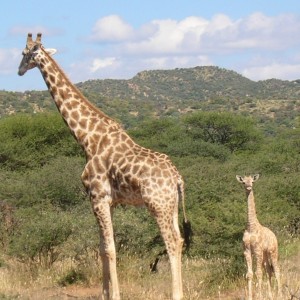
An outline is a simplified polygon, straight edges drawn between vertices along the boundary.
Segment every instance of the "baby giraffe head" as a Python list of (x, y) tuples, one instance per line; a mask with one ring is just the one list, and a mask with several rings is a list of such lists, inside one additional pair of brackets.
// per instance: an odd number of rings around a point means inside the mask
[(237, 181), (243, 184), (246, 190), (246, 192), (250, 192), (252, 190), (253, 184), (259, 178), (259, 174), (256, 174), (252, 176), (251, 175), (247, 176), (244, 176), (236, 175)]

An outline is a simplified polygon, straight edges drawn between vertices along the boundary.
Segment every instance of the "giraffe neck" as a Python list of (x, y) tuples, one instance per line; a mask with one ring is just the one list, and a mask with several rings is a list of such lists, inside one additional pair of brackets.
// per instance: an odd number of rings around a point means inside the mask
[(259, 225), (259, 223), (256, 215), (256, 211), (254, 197), (253, 191), (252, 189), (249, 193), (247, 190), (247, 203), (248, 207), (247, 216), (247, 228), (250, 232), (256, 229)]
[(56, 62), (42, 47), (41, 50), (35, 58), (44, 80), (59, 111), (76, 139), (82, 146), (88, 156), (93, 154), (90, 149), (91, 140), (95, 141), (95, 137), (100, 142), (102, 136), (108, 133), (108, 131), (117, 130), (120, 128), (118, 124), (90, 103), (79, 90), (76, 86), (72, 84)]

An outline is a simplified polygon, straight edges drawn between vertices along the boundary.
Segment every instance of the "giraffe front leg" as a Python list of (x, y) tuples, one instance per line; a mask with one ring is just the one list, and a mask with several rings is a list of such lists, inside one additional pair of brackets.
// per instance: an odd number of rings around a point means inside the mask
[(100, 254), (102, 262), (103, 276), (103, 295), (105, 300), (110, 300), (109, 283), (111, 283), (112, 291), (111, 300), (119, 300), (120, 298), (119, 286), (118, 282), (116, 264), (116, 257), (115, 244), (113, 234), (113, 230), (111, 212), (111, 206), (110, 208), (111, 199), (109, 196), (105, 196), (93, 201), (92, 200), (94, 213), (98, 222), (100, 229)]
[(263, 259), (263, 255), (262, 251), (258, 251), (260, 252), (256, 252), (256, 258), (257, 264), (256, 275), (258, 282), (258, 291), (259, 295), (258, 299), (262, 299), (262, 273)]
[(250, 247), (245, 247), (244, 254), (247, 265), (247, 272), (246, 276), (248, 285), (248, 300), (252, 300), (252, 286), (253, 274), (252, 263), (252, 259), (250, 245), (248, 246)]

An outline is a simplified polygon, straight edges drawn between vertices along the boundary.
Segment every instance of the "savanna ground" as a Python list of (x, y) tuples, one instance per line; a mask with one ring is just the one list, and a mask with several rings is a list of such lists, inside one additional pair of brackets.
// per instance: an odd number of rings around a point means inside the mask
[[(85, 276), (69, 270), (74, 270), (78, 267), (74, 261), (59, 262), (48, 269), (41, 267), (31, 266), (12, 260), (8, 260), (5, 266), (0, 269), (0, 299), (10, 300), (15, 299), (27, 300), (52, 299), (58, 300), (77, 299), (83, 300), (100, 298), (101, 266), (100, 260), (90, 257), (90, 261), (80, 269), (85, 269)], [(194, 259), (183, 257), (183, 280), (185, 299), (194, 300), (208, 299), (239, 300), (246, 299), (246, 281), (245, 277), (232, 280), (221, 278), (226, 266), (226, 260), (215, 259), (211, 260)], [(150, 273), (148, 267), (150, 257), (144, 260), (131, 257), (121, 257), (118, 262), (118, 269), (122, 300), (162, 300), (171, 299), (170, 284), (171, 280), (167, 257), (163, 257), (159, 263), (157, 273)], [(281, 246), (281, 258), (280, 262), (282, 282), (283, 300), (300, 299), (300, 239), (294, 239)], [(263, 285), (264, 299), (267, 299), (267, 284), (265, 277)], [(63, 283), (60, 279), (62, 274), (68, 274)], [(271, 282), (275, 291), (275, 279)]]

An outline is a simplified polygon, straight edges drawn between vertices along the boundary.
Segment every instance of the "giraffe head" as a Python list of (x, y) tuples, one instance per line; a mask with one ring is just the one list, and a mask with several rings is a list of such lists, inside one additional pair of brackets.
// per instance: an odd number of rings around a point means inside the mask
[(37, 66), (37, 63), (35, 59), (36, 56), (39, 52), (42, 49), (48, 53), (48, 54), (52, 55), (57, 51), (54, 49), (44, 49), (42, 46), (41, 42), (41, 38), (42, 34), (40, 33), (37, 34), (37, 37), (35, 41), (33, 41), (31, 33), (28, 33), (27, 40), (25, 48), (22, 53), (23, 57), (23, 58), (19, 66), (18, 75), (23, 76), (26, 72), (26, 71), (31, 69)]
[(252, 175), (246, 176), (244, 176), (236, 175), (236, 177), (238, 181), (239, 182), (243, 184), (247, 192), (250, 192), (252, 190), (253, 184), (257, 179), (258, 181), (259, 175), (260, 174), (258, 174), (251, 176)]

